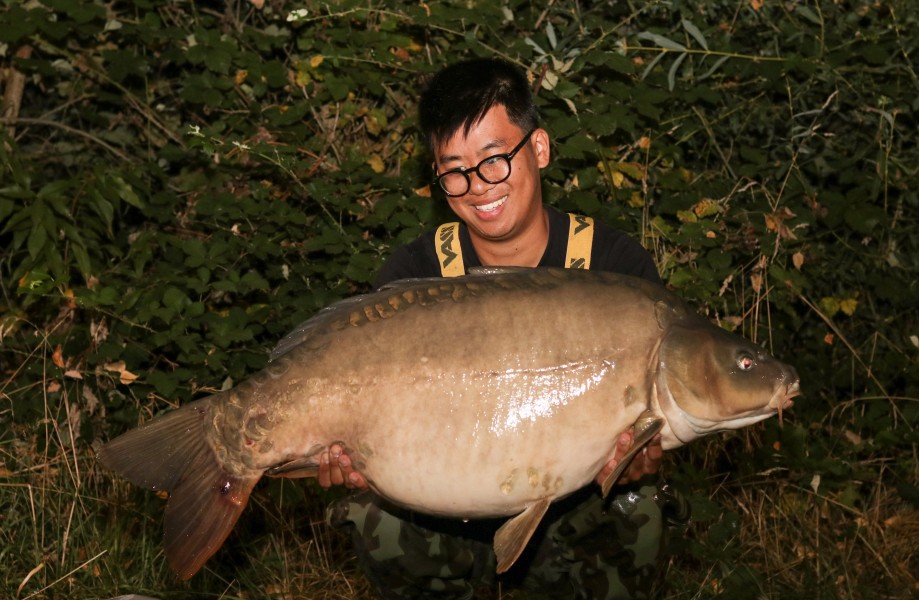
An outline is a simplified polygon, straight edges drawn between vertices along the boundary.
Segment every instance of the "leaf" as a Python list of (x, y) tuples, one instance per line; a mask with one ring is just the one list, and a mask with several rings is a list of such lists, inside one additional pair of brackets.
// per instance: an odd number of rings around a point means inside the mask
[(842, 312), (848, 316), (853, 316), (857, 308), (858, 304), (858, 300), (855, 298), (849, 298), (839, 301), (839, 307)]
[(822, 19), (821, 19), (809, 8), (803, 5), (798, 4), (794, 8), (795, 14), (799, 14), (809, 21), (813, 24), (819, 26), (823, 25)]
[(105, 371), (117, 373), (119, 375), (119, 379), (122, 384), (128, 385), (137, 379), (138, 376), (128, 371), (123, 360), (107, 363), (102, 366)]
[(379, 154), (375, 153), (368, 158), (367, 162), (370, 166), (373, 171), (377, 173), (381, 173), (385, 170), (385, 166), (382, 159)]
[(29, 254), (33, 261), (37, 261), (43, 250), (47, 239), (47, 232), (43, 223), (37, 222), (33, 224), (33, 225), (27, 241), (27, 247)]
[(52, 360), (55, 365), (56, 366), (63, 369), (65, 366), (62, 350), (62, 345), (58, 344), (55, 349), (52, 355)]
[(114, 185), (119, 197), (126, 202), (131, 205), (141, 209), (144, 208), (144, 202), (139, 197), (132, 187), (121, 177), (117, 175), (113, 175), (110, 179)]
[(691, 22), (689, 20), (683, 19), (681, 22), (684, 29), (707, 51), (709, 50), (707, 42), (704, 36), (700, 30)]
[(687, 56), (686, 52), (677, 57), (671, 66), (668, 72), (668, 88), (671, 92), (675, 87), (677, 72), (681, 64)]
[(658, 34), (647, 32), (642, 32), (636, 35), (640, 39), (645, 39), (651, 41), (660, 47), (669, 50), (681, 51), (685, 52), (687, 49), (685, 46)]
[(550, 47), (554, 50), (557, 45), (557, 41), (554, 27), (551, 21), (548, 21), (546, 27), (546, 33), (547, 37)]
[(696, 79), (698, 81), (704, 80), (713, 74), (722, 65), (732, 57), (728, 56), (720, 56), (715, 62), (705, 73)]
[(665, 53), (659, 53), (647, 66), (642, 73), (640, 79), (644, 80), (651, 71), (657, 64), (657, 63), (661, 61), (665, 55)]

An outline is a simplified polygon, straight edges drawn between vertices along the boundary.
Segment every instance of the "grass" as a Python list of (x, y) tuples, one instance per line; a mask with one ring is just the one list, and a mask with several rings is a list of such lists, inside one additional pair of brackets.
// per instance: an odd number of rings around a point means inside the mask
[[(106, 473), (94, 460), (92, 445), (100, 440), (83, 439), (80, 432), (99, 431), (106, 411), (86, 402), (81, 381), (44, 381), (43, 389), (16, 390), (43, 398), (42, 417), (31, 425), (16, 424), (8, 408), (0, 416), (6, 430), (0, 441), (0, 597), (20, 599), (94, 599), (134, 593), (160, 598), (271, 599), (335, 599), (372, 597), (342, 534), (324, 525), (324, 508), (334, 497), (311, 482), (268, 480), (259, 485), (239, 524), (221, 549), (190, 582), (178, 582), (165, 563), (161, 544), (163, 500)], [(675, 532), (664, 569), (662, 599), (728, 598), (907, 598), (919, 596), (919, 505), (907, 502), (891, 475), (898, 459), (915, 467), (918, 458), (873, 455), (851, 468), (860, 478), (830, 486), (812, 478), (807, 486), (783, 468), (756, 473), (737, 467), (744, 462), (733, 459), (781, 443), (772, 439), (792, 439), (793, 417), (781, 431), (773, 423), (703, 440), (672, 453), (666, 467), (673, 482), (693, 501), (694, 521), (685, 531)], [(496, 590), (496, 597), (520, 599), (523, 593)], [(2, 389), (9, 394), (14, 382), (11, 378)], [(919, 472), (912, 472), (912, 485), (919, 481)]]

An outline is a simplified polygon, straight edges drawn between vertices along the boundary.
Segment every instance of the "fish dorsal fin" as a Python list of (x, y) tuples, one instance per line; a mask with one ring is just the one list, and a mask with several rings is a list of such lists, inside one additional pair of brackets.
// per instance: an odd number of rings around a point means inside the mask
[(650, 411), (646, 411), (639, 416), (634, 425), (635, 430), (635, 434), (633, 442), (630, 448), (618, 463), (616, 467), (603, 482), (601, 487), (603, 497), (606, 498), (615, 481), (619, 478), (628, 466), (631, 461), (651, 440), (663, 427), (663, 420)]
[(444, 278), (436, 277), (417, 278), (405, 278), (393, 281), (383, 286), (377, 291), (358, 295), (339, 300), (321, 309), (310, 318), (301, 323), (284, 337), (271, 351), (269, 360), (274, 361), (327, 327), (349, 313), (377, 300), (383, 301), (394, 292), (427, 284), (439, 284), (444, 282)]
[(542, 498), (531, 504), (520, 514), (504, 523), (497, 531), (494, 538), (494, 549), (497, 559), (497, 572), (502, 573), (508, 570), (514, 563), (520, 555), (542, 519), (551, 502), (551, 498)]
[(511, 274), (525, 272), (531, 272), (535, 268), (518, 266), (478, 266), (476, 267), (470, 267), (468, 270), (469, 275), (474, 275), (478, 276), (487, 275)]
[(412, 277), (394, 280), (379, 287), (377, 291), (387, 291), (400, 290), (409, 287), (421, 284), (440, 283), (445, 281), (445, 278), (439, 277)]

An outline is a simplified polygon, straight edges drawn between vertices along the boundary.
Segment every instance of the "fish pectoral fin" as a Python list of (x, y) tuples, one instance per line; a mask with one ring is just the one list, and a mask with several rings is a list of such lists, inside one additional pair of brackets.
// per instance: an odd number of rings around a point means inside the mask
[(311, 477), (318, 477), (319, 469), (319, 465), (313, 458), (305, 457), (303, 458), (295, 459), (268, 469), (265, 474), (270, 477), (298, 478)]
[(633, 459), (651, 440), (663, 428), (664, 420), (649, 411), (645, 411), (636, 421), (634, 425), (635, 432), (632, 445), (626, 453), (619, 461), (616, 467), (604, 480), (601, 487), (603, 498), (606, 498), (611, 488), (623, 473)]
[(540, 523), (551, 502), (551, 498), (542, 498), (532, 504), (528, 505), (522, 513), (504, 523), (497, 531), (494, 538), (494, 549), (497, 559), (497, 572), (502, 573), (508, 570), (518, 558)]

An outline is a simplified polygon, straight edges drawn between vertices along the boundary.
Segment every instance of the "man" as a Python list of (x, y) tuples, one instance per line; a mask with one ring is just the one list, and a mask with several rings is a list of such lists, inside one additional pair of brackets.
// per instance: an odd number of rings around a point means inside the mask
[[(377, 276), (376, 287), (401, 278), (462, 275), (468, 268), (480, 266), (546, 266), (592, 268), (633, 275), (660, 282), (652, 259), (637, 242), (617, 231), (586, 218), (564, 214), (543, 205), (539, 171), (550, 163), (549, 134), (538, 126), (537, 113), (526, 76), (512, 64), (492, 59), (476, 59), (451, 65), (435, 75), (420, 99), (420, 124), (432, 153), (435, 179), (461, 223), (447, 224), (396, 250)], [(605, 503), (594, 485), (552, 505), (526, 553), (500, 581), (520, 585), (547, 597), (630, 598), (648, 597), (661, 549), (663, 526), (661, 506), (667, 502), (667, 491), (645, 481), (659, 469), (662, 452), (659, 436), (631, 464)], [(371, 582), (383, 598), (467, 598), (496, 582), (492, 537), (500, 521), (463, 523), (419, 515), (384, 505), (368, 491), (338, 501), (329, 511), (332, 524), (351, 525), (357, 557)], [(321, 459), (319, 481), (325, 487), (342, 484), (365, 490), (367, 485), (339, 444)], [(631, 445), (631, 431), (621, 434), (614, 459), (596, 476), (599, 484)], [(419, 463), (405, 468), (423, 468), (423, 449), (419, 449)], [(642, 479), (645, 485), (623, 486)]]

